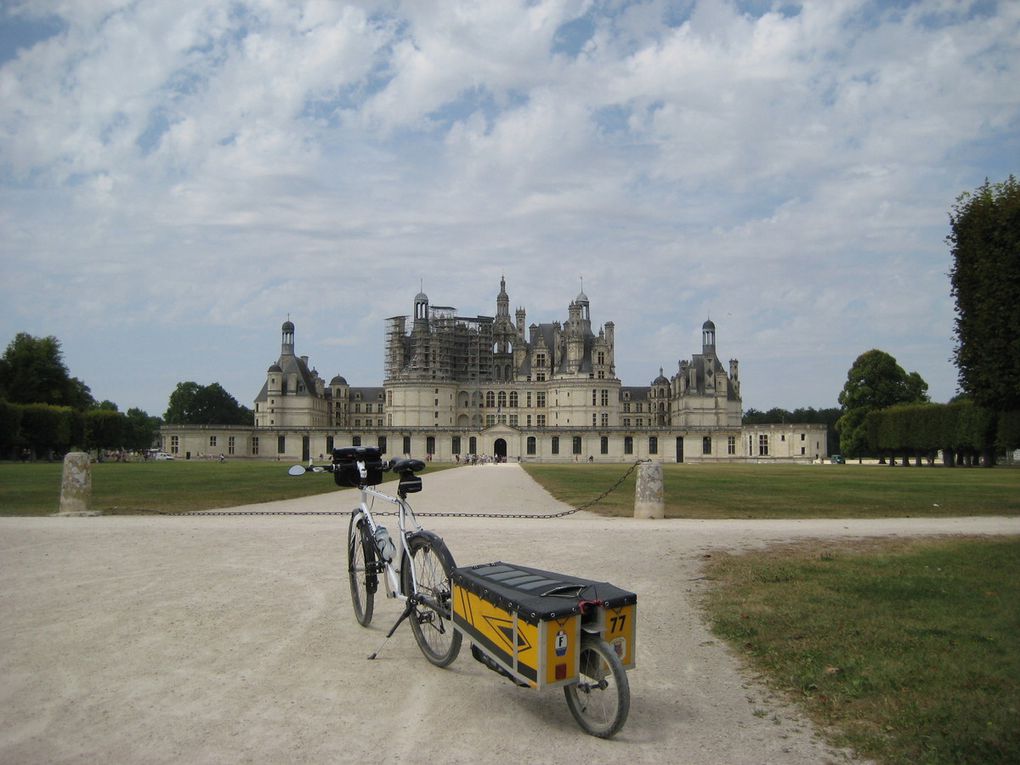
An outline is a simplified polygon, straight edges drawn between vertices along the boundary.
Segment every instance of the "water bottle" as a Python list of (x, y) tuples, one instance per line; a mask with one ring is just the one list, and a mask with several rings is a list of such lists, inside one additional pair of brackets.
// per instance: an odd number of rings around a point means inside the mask
[(381, 558), (387, 563), (391, 562), (395, 554), (396, 550), (395, 546), (387, 530), (383, 525), (378, 525), (374, 533), (374, 537), (377, 549)]

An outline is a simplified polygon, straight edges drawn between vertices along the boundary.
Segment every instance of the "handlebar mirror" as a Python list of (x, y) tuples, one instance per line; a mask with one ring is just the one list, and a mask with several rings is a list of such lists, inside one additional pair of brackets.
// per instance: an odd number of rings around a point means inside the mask
[(301, 465), (297, 464), (292, 466), (288, 469), (288, 474), (292, 476), (300, 476), (306, 473), (306, 469)]

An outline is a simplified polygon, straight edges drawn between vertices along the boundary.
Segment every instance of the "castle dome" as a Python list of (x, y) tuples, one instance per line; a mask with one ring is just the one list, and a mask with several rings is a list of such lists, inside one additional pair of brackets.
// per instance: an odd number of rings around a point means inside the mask
[(702, 330), (715, 330), (716, 328), (714, 323), (709, 319), (703, 325)]
[(289, 319), (282, 324), (281, 330), (284, 332), (293, 332), (295, 329), (295, 325)]
[(267, 373), (282, 373), (282, 369), (278, 363), (274, 363), (268, 368)]
[(346, 380), (343, 376), (337, 375), (331, 380), (330, 385), (338, 385), (347, 386), (348, 382)]

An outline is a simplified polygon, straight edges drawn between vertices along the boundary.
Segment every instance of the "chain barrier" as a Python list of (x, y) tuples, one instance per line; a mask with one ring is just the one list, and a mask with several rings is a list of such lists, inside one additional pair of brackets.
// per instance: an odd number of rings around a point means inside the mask
[[(568, 516), (587, 509), (599, 503), (621, 486), (644, 460), (639, 460), (632, 464), (626, 472), (611, 486), (596, 497), (579, 506), (555, 513), (543, 514), (462, 512), (413, 512), (415, 517), (485, 518), (500, 519), (553, 519)], [(192, 516), (196, 517), (263, 516), (348, 516), (351, 510), (327, 511), (274, 511), (252, 510), (248, 511), (228, 510), (193, 511), (176, 513), (156, 510), (146, 510), (142, 512), (166, 516), (181, 517)], [(373, 511), (373, 516), (397, 516), (397, 511)]]

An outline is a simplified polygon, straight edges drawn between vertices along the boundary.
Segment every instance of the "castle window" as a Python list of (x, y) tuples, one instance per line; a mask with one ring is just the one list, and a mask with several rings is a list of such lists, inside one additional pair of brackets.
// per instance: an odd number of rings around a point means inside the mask
[(381, 453), (386, 453), (387, 449), (387, 441), (386, 436), (379, 436), (377, 440), (377, 446)]
[(759, 437), (759, 450), (758, 452), (759, 456), (768, 456), (769, 452), (768, 441), (768, 434), (760, 434)]
[(532, 405), (532, 393), (533, 392), (529, 391), (526, 394), (526, 407), (531, 409)]
[(353, 446), (357, 447), (362, 445), (362, 441), (361, 436), (352, 436), (352, 446)]
[(477, 446), (476, 437), (473, 436), (469, 438), (469, 453), (474, 455), (477, 451)]
[(452, 436), (451, 450), (452, 454), (457, 455), (461, 454), (461, 436)]
[(555, 455), (559, 454), (559, 436), (553, 436), (551, 442), (551, 453)]
[(228, 439), (228, 454), (233, 455), (235, 454), (235, 437), (231, 435)]
[(546, 376), (544, 372), (540, 372), (535, 375), (536, 382), (543, 382), (546, 380)]
[(600, 404), (604, 407), (609, 405), (609, 389), (601, 389)]
[(633, 455), (633, 437), (627, 435), (624, 439), (624, 455)]
[(259, 456), (259, 437), (253, 436), (251, 439), (251, 450), (252, 456)]
[(519, 399), (517, 391), (512, 391), (509, 396), (509, 406), (512, 408), (517, 408)]
[(735, 436), (729, 436), (727, 440), (727, 453), (730, 455), (735, 455), (735, 444), (736, 440)]
[(498, 404), (499, 408), (504, 408), (507, 404), (507, 395), (505, 391), (500, 391), (498, 395)]
[(546, 427), (546, 416), (543, 414), (539, 414), (536, 418), (537, 422), (536, 423), (537, 427)]
[(538, 392), (536, 397), (537, 401), (536, 404), (538, 408), (546, 408), (546, 396), (545, 392)]
[(495, 407), (495, 393), (492, 391), (487, 391), (486, 393), (485, 406), (491, 408)]
[(580, 436), (574, 436), (572, 444), (572, 451), (574, 455), (580, 455), (582, 452), (582, 440)]
[(609, 417), (608, 413), (601, 413), (601, 426), (605, 428), (609, 426)]
[(214, 435), (209, 437), (209, 446), (212, 447), (216, 447), (217, 445), (217, 436)]
[(602, 436), (600, 440), (600, 453), (604, 455), (608, 455), (608, 437)]
[(592, 392), (592, 406), (595, 406), (597, 403), (597, 389), (593, 389)]
[(658, 454), (658, 444), (657, 437), (653, 436), (648, 438), (648, 454)]
[(705, 455), (710, 455), (712, 452), (712, 440), (710, 436), (703, 437), (703, 442), (702, 453)]
[(278, 454), (286, 454), (286, 437), (282, 435), (278, 437), (278, 442), (277, 447)]
[(410, 436), (403, 436), (403, 453), (409, 455), (410, 455), (411, 451), (411, 440)]
[(528, 436), (527, 441), (526, 449), (528, 455), (536, 455), (536, 438), (533, 436)]

